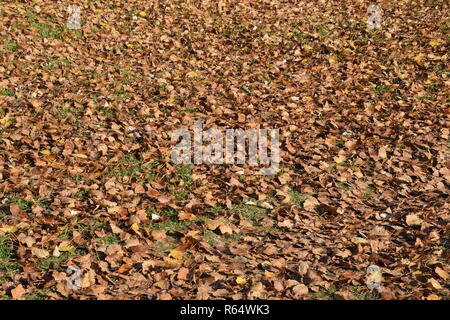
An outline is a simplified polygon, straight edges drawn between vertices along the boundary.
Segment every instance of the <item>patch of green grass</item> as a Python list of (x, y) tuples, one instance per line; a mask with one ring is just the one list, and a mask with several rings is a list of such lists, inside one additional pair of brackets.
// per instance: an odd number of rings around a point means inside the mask
[(143, 181), (151, 181), (155, 179), (156, 175), (154, 170), (160, 163), (156, 160), (145, 163), (141, 160), (137, 159), (132, 156), (127, 155), (120, 159), (117, 165), (112, 166), (109, 170), (107, 174), (111, 176), (120, 177), (139, 177), (143, 179)]
[(49, 39), (51, 39), (62, 40), (63, 30), (62, 28), (58, 27), (54, 27), (51, 25), (47, 23), (41, 23), (33, 22), (30, 26), (31, 28), (35, 28), (38, 30), (38, 34), (42, 37)]
[(33, 202), (33, 201), (23, 199), (19, 197), (15, 196), (14, 196), (7, 202), (10, 204), (16, 203), (18, 205), (19, 209), (25, 212), (30, 212), (32, 208)]
[(89, 193), (89, 191), (84, 189), (81, 189), (77, 191), (73, 196), (73, 197), (81, 199), (85, 198)]
[(102, 113), (103, 115), (111, 117), (114, 117), (117, 111), (116, 110), (114, 107), (102, 107), (98, 105), (97, 107), (96, 105), (96, 110)]
[(205, 230), (203, 234), (203, 236), (208, 243), (209, 245), (213, 246), (218, 242), (220, 237), (217, 234), (210, 230)]
[(234, 205), (233, 208), (235, 212), (241, 215), (245, 219), (249, 221), (255, 222), (259, 219), (267, 216), (267, 210), (253, 205), (249, 205), (243, 204), (241, 205)]
[(162, 230), (166, 231), (177, 230), (181, 230), (186, 228), (188, 224), (195, 223), (192, 221), (182, 221), (178, 219), (178, 212), (174, 209), (169, 207), (160, 212), (152, 208), (147, 210), (147, 215), (151, 220), (151, 214), (155, 214), (168, 219), (154, 224), (149, 224), (146, 226), (153, 230)]
[(155, 242), (155, 250), (160, 253), (165, 254), (169, 253), (170, 251), (171, 250), (178, 246), (176, 242), (165, 240), (160, 240)]
[(15, 91), (13, 90), (2, 88), (1, 90), (0, 88), (0, 92), (2, 95), (9, 96), (13, 96), (15, 95)]
[(165, 221), (152, 225), (150, 225), (150, 229), (155, 230), (162, 230), (166, 231), (177, 230), (182, 230), (186, 228), (187, 224), (186, 222), (182, 221), (177, 221), (165, 220)]
[(73, 235), (73, 231), (69, 229), (63, 231), (59, 233), (58, 232), (58, 237), (63, 240), (68, 240), (72, 239)]
[(5, 236), (0, 236), (0, 270), (5, 271), (8, 276), (22, 272), (22, 267), (20, 264), (13, 261), (14, 253), (13, 243), (11, 237), (7, 235), (3, 235)]
[(377, 86), (374, 88), (374, 92), (381, 95), (387, 92), (390, 89), (386, 86)]
[(55, 269), (56, 268), (60, 265), (66, 262), (71, 258), (76, 258), (79, 254), (79, 252), (74, 251), (76, 252), (66, 252), (62, 253), (59, 257), (52, 256), (48, 258), (44, 259), (41, 260), (36, 263), (36, 266), (43, 270)]
[(340, 189), (347, 191), (350, 191), (352, 189), (349, 184), (342, 182), (337, 182), (336, 185), (337, 188)]
[(301, 207), (302, 207), (304, 202), (309, 198), (309, 195), (294, 191), (291, 191), (288, 193), (291, 198), (291, 202), (295, 204), (296, 206)]
[(187, 108), (189, 109), (184, 109), (178, 112), (183, 113), (194, 113), (199, 112), (201, 111), (197, 108), (189, 108), (191, 109)]
[(338, 163), (337, 164), (337, 165), (341, 166), (350, 167), (348, 168), (356, 167), (358, 166), (354, 164), (349, 161), (345, 160), (347, 161), (345, 161)]
[(372, 187), (368, 187), (363, 190), (364, 191), (363, 198), (367, 199), (371, 197), (371, 195), (376, 193), (376, 190)]
[(369, 291), (367, 288), (363, 287), (352, 287), (351, 290), (353, 295), (359, 300), (377, 300), (379, 297), (377, 293), (375, 292)]
[(8, 214), (5, 210), (1, 209), (0, 210), (0, 220), (8, 215)]
[(5, 43), (5, 50), (12, 52), (17, 51), (18, 46), (17, 42), (13, 41)]
[(102, 238), (101, 239), (102, 243), (108, 245), (114, 244), (118, 244), (122, 242), (122, 241), (119, 237), (119, 236), (115, 234), (111, 234), (111, 235), (106, 236)]
[(214, 214), (218, 214), (225, 210), (227, 210), (227, 208), (220, 205), (216, 205), (216, 206), (209, 208), (208, 208), (207, 212), (213, 213)]
[(52, 61), (51, 61), (46, 64), (43, 66), (43, 70), (47, 71), (51, 71), (52, 70), (56, 67), (70, 67), (71, 65), (70, 61), (66, 59), (57, 59)]
[(189, 195), (189, 191), (183, 190), (185, 191), (181, 191), (173, 190), (171, 192), (178, 201), (185, 201), (187, 200)]
[(319, 32), (322, 36), (326, 36), (330, 31), (324, 27), (322, 26), (319, 27)]
[(35, 290), (32, 292), (25, 295), (25, 298), (28, 300), (44, 300), (46, 297), (49, 291), (48, 289), (44, 289), (40, 290)]
[(333, 300), (334, 298), (334, 293), (337, 292), (337, 288), (333, 286), (332, 285), (329, 289), (321, 288), (318, 292), (314, 292), (309, 294), (311, 298), (316, 299), (320, 299)]
[(275, 233), (281, 231), (279, 228), (275, 227), (271, 227), (257, 226), (256, 228), (258, 232), (265, 234), (270, 233)]
[(150, 208), (146, 210), (146, 214), (148, 218), (148, 219), (152, 219), (152, 215), (154, 214), (160, 216), (161, 216), (161, 213), (154, 208)]
[(176, 176), (183, 180), (183, 181), (187, 187), (188, 186), (191, 185), (193, 181), (192, 178), (192, 167), (188, 165), (184, 165), (177, 167)]
[(0, 259), (7, 259), (11, 258), (12, 254), (12, 248), (13, 250), (12, 243), (12, 242), (9, 236), (0, 236)]
[(83, 223), (78, 224), (78, 229), (83, 233), (89, 233), (97, 229), (101, 229), (105, 228), (107, 224), (105, 222), (99, 221), (95, 219), (91, 219)]
[(238, 243), (242, 241), (245, 237), (244, 235), (237, 233), (232, 233), (234, 234), (229, 235), (226, 240), (227, 243), (238, 242)]

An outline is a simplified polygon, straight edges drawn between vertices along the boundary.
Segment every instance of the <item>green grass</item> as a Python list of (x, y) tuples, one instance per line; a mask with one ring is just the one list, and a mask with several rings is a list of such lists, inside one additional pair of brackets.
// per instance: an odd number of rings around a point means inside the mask
[(89, 219), (89, 222), (82, 223), (78, 224), (78, 229), (83, 233), (89, 233), (97, 229), (101, 229), (106, 227), (107, 224), (104, 222), (93, 219)]
[(79, 252), (74, 251), (76, 252), (66, 252), (62, 253), (59, 257), (52, 256), (48, 258), (44, 259), (41, 260), (36, 263), (36, 266), (43, 270), (55, 269), (56, 268), (60, 265), (66, 262), (71, 258), (76, 258), (79, 254)]
[(334, 298), (334, 293), (337, 292), (337, 288), (333, 286), (327, 289), (323, 288), (322, 288), (317, 292), (310, 293), (309, 296), (314, 299), (318, 299), (333, 300)]
[(13, 42), (9, 42), (5, 43), (5, 50), (12, 52), (17, 51), (18, 46), (17, 42), (11, 41)]
[(260, 226), (256, 227), (257, 231), (264, 234), (273, 233), (275, 233), (281, 231), (279, 228), (275, 227), (267, 227)]
[(72, 239), (73, 233), (73, 231), (69, 229), (63, 231), (58, 234), (58, 237), (63, 240), (68, 240)]
[(349, 191), (352, 189), (349, 185), (349, 184), (342, 182), (337, 182), (336, 185), (337, 188), (342, 190)]
[[(7, 235), (3, 235), (5, 236), (0, 236), (0, 270), (5, 271), (7, 276), (11, 276), (11, 275), (20, 273), (22, 270), (22, 266), (18, 263), (14, 262), (14, 252), (13, 243), (11, 237)], [(6, 281), (0, 279), (0, 281)]]
[(171, 192), (178, 201), (186, 201), (188, 198), (190, 192), (185, 190), (183, 191), (175, 190), (171, 191)]
[(113, 165), (109, 170), (107, 175), (117, 177), (140, 177), (144, 181), (154, 181), (156, 174), (154, 170), (160, 163), (155, 160), (150, 162), (144, 163), (144, 161), (137, 159), (132, 156), (127, 155), (121, 158), (116, 165)]
[(15, 95), (15, 91), (13, 90), (3, 88), (1, 89), (0, 90), (0, 94), (7, 96), (13, 96)]
[(166, 240), (160, 240), (155, 242), (155, 250), (160, 253), (165, 254), (169, 253), (170, 251), (171, 250), (178, 246), (178, 244), (173, 241), (168, 240), (164, 239)]
[(0, 220), (8, 215), (8, 214), (4, 209), (0, 209)]
[(234, 205), (233, 208), (235, 212), (239, 214), (245, 219), (252, 222), (256, 222), (259, 219), (267, 216), (267, 211), (266, 209), (251, 205), (241, 204), (243, 205)]
[(42, 37), (44, 38), (51, 39), (62, 40), (63, 34), (63, 29), (59, 27), (54, 27), (51, 25), (47, 23), (40, 23), (34, 22), (28, 27), (32, 28), (36, 28), (38, 30), (38, 34)]
[(386, 86), (377, 86), (373, 89), (374, 91), (374, 92), (380, 95), (381, 95), (387, 92), (390, 89)]
[(212, 207), (207, 210), (209, 212), (214, 214), (218, 214), (222, 212), (223, 211), (227, 210), (227, 208), (220, 205), (218, 205), (213, 207)]
[(217, 234), (210, 230), (205, 230), (203, 233), (204, 240), (205, 239), (208, 243), (209, 245), (213, 246), (218, 242), (220, 238)]
[(102, 238), (101, 239), (102, 243), (108, 245), (114, 244), (118, 244), (122, 242), (118, 235), (114, 234), (106, 236)]
[(48, 71), (52, 71), (54, 68), (59, 67), (71, 67), (71, 64), (69, 60), (65, 59), (57, 59), (52, 61), (51, 61), (46, 64), (43, 66), (43, 70)]
[(309, 198), (309, 195), (294, 191), (292, 191), (288, 193), (291, 198), (291, 202), (297, 206), (300, 207), (302, 207), (304, 202)]
[(6, 203), (11, 204), (17, 204), (20, 210), (24, 211), (25, 212), (31, 212), (32, 207), (33, 205), (33, 201), (24, 199), (17, 196), (14, 196)]
[(151, 230), (160, 230), (167, 231), (178, 230), (182, 230), (186, 228), (188, 224), (192, 223), (193, 222), (180, 221), (166, 220), (155, 224), (151, 224), (147, 225)]
[(185, 165), (177, 167), (176, 176), (183, 180), (184, 184), (187, 186), (191, 185), (193, 181), (192, 178), (192, 167), (188, 165)]
[(200, 109), (196, 108), (188, 108), (186, 109), (180, 110), (179, 112), (183, 114), (184, 113), (195, 113), (200, 112)]
[(40, 290), (35, 290), (32, 292), (25, 295), (25, 298), (28, 300), (43, 300), (46, 298), (49, 291), (49, 289), (44, 289)]
[(366, 199), (370, 198), (371, 196), (372, 195), (376, 193), (376, 190), (372, 187), (368, 187), (363, 190), (364, 191), (363, 198)]
[(0, 259), (7, 259), (11, 257), (12, 255), (12, 244), (11, 239), (7, 236), (0, 236)]
[(227, 243), (238, 242), (238, 243), (242, 241), (245, 237), (244, 235), (236, 233), (234, 233), (230, 235), (226, 238), (226, 241)]
[(359, 300), (377, 300), (379, 297), (377, 293), (375, 292), (369, 291), (367, 288), (363, 287), (352, 287), (351, 290), (353, 295)]

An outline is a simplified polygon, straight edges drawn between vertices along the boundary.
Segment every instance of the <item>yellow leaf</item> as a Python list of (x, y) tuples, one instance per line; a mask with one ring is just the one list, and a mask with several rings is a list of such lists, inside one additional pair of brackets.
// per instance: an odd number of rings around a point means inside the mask
[(175, 104), (176, 100), (174, 97), (172, 97), (167, 101), (167, 105), (169, 106), (173, 106)]
[(133, 223), (131, 227), (131, 229), (137, 232), (139, 229), (139, 227), (137, 223)]
[(184, 254), (183, 251), (178, 250), (175, 248), (170, 251), (169, 256), (170, 256), (175, 259), (177, 260), (181, 260)]
[(423, 59), (425, 56), (424, 54), (420, 54), (414, 57), (414, 61), (419, 65), (423, 66), (424, 64)]
[(284, 185), (291, 180), (291, 178), (289, 174), (287, 173), (285, 173), (281, 175), (278, 178), (279, 182)]
[(428, 278), (428, 283), (430, 283), (435, 289), (440, 290), (442, 289), (442, 287), (439, 282), (435, 279), (434, 278), (430, 278), (429, 280)]
[(329, 59), (328, 58), (330, 64), (334, 64), (339, 62), (339, 58), (337, 56), (333, 55), (334, 56), (330, 56)]
[(47, 150), (41, 150), (40, 153), (44, 155), (50, 155), (51, 153), (51, 151), (46, 149)]
[(6, 116), (0, 119), (0, 124), (3, 125), (7, 125), (10, 120), (10, 115), (8, 114), (6, 114)]
[(13, 233), (17, 231), (18, 230), (17, 227), (13, 226), (5, 226), (0, 228), (0, 232), (9, 233)]
[(88, 156), (84, 154), (73, 154), (74, 157), (86, 159), (88, 158)]
[(139, 15), (142, 17), (146, 17), (147, 16), (146, 12), (142, 11), (138, 13), (140, 14)]
[(352, 242), (357, 245), (360, 244), (367, 244), (368, 242), (368, 240), (360, 237), (356, 237), (350, 240), (352, 241)]
[(200, 75), (199, 73), (194, 71), (191, 71), (187, 73), (186, 76), (186, 77), (191, 78), (199, 77)]
[(66, 245), (68, 246), (62, 246), (57, 249), (61, 252), (71, 252), (75, 250), (75, 247), (71, 245)]
[(244, 284), (248, 281), (246, 279), (241, 277), (237, 277), (236, 279), (236, 283), (239, 284)]
[(163, 259), (166, 263), (166, 267), (170, 268), (174, 268), (180, 265), (183, 261), (178, 259), (174, 259), (169, 257), (164, 257)]
[(429, 41), (429, 45), (434, 47), (435, 46), (440, 43), (439, 42), (439, 41), (434, 39)]

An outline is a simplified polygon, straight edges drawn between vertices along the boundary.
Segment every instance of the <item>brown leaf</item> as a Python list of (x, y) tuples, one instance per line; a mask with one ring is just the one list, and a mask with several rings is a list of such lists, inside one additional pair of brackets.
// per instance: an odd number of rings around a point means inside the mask
[(308, 211), (314, 211), (315, 208), (320, 204), (316, 198), (311, 196), (311, 197), (308, 198), (303, 204), (304, 209)]
[(17, 287), (11, 290), (11, 294), (13, 299), (18, 299), (22, 297), (26, 292), (26, 291), (20, 283)]

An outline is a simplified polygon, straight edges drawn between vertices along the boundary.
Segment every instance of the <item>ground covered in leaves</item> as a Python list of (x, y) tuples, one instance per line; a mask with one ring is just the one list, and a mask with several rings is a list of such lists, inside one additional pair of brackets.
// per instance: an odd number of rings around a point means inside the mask
[[(81, 8), (82, 30), (67, 30), (66, 2), (42, 1), (1, 1), (0, 7), (0, 299), (444, 299), (449, 297), (449, 252), (449, 80), (448, 47), (450, 24), (447, 0), (382, 1), (382, 29), (372, 31), (366, 27), (368, 1), (343, 0), (293, 1), (258, 0), (184, 1), (105, 0), (76, 2)], [(174, 165), (170, 159), (172, 130), (193, 128), (195, 119), (212, 128), (280, 128), (281, 160), (280, 172), (272, 176), (259, 176), (259, 168), (239, 165)], [(383, 271), (382, 288), (371, 291), (366, 288), (365, 272), (368, 265), (378, 265)], [(81, 268), (80, 290), (69, 289), (68, 265)]]

